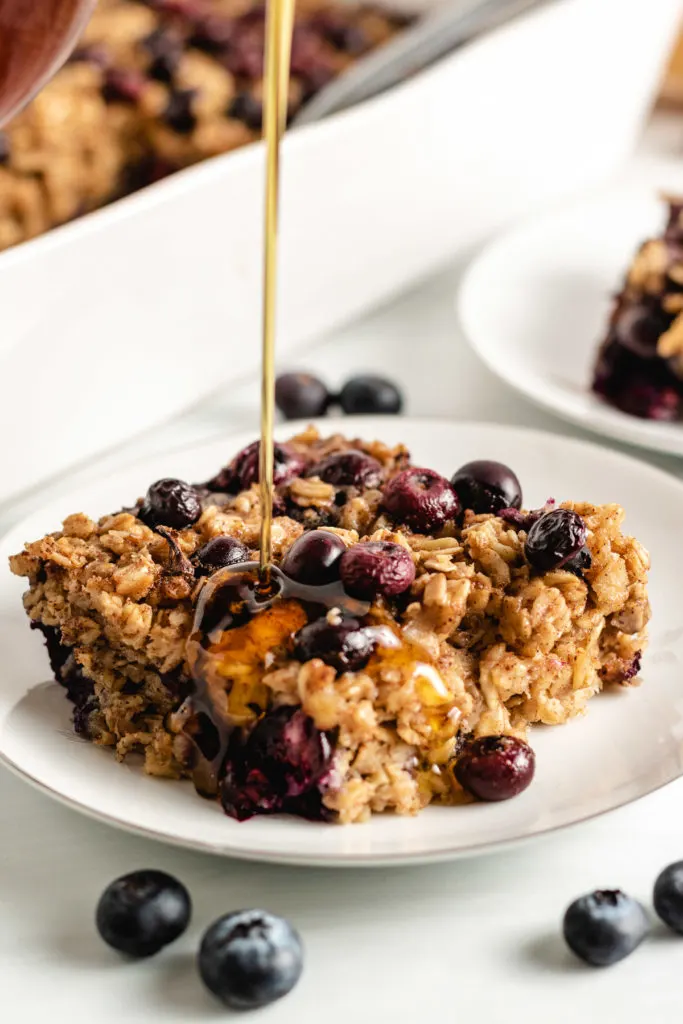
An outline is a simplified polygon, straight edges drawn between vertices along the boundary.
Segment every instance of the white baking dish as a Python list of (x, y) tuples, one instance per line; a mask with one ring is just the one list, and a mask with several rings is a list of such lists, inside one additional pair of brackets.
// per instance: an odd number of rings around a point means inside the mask
[[(682, 10), (681, 0), (559, 0), (468, 46), (386, 94), (341, 115), (292, 133), (285, 143), (284, 168), (280, 355), (350, 319), (517, 216), (609, 175), (630, 151), (649, 107)], [(0, 476), (3, 498), (83, 456), (128, 437), (258, 365), (259, 345), (263, 153), (256, 145), (191, 169), (110, 207), (0, 256), (0, 432)]]

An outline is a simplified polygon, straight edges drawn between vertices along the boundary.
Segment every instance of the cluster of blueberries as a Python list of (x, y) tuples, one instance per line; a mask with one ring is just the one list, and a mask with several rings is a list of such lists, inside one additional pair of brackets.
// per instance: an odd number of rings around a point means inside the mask
[[(220, 917), (203, 934), (197, 958), (199, 975), (208, 989), (231, 1009), (248, 1010), (265, 1006), (288, 994), (300, 979), (303, 966), (303, 946), (299, 935), (285, 919), (258, 909), (236, 911)], [(96, 926), (101, 937), (109, 946), (131, 959), (141, 959), (155, 955), (185, 932), (191, 919), (192, 903), (186, 887), (175, 878), (161, 871), (148, 869), (132, 872), (113, 881), (102, 894), (96, 910)]]
[[(573, 901), (565, 913), (563, 927), (565, 941), (576, 956), (593, 966), (609, 966), (627, 957), (640, 945), (651, 931), (647, 912), (641, 903), (619, 890), (599, 890)], [(683, 936), (683, 860), (667, 866), (657, 877), (653, 891), (653, 906), (658, 917), (674, 932)]]

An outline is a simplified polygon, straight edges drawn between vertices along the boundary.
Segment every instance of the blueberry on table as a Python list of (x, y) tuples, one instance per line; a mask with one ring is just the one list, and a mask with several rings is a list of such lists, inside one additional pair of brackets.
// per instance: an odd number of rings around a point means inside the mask
[(340, 537), (326, 530), (312, 530), (299, 537), (289, 549), (280, 565), (282, 572), (291, 579), (305, 585), (319, 586), (331, 583), (339, 579), (340, 561), (347, 547)]
[(573, 563), (567, 567), (573, 569), (575, 565), (574, 561), (580, 554), (585, 545), (587, 537), (587, 527), (582, 517), (572, 510), (559, 508), (546, 513), (530, 527), (525, 545), (525, 554), (528, 562), (536, 571), (545, 572), (565, 567), (567, 563)]
[(655, 882), (653, 898), (654, 908), (661, 920), (673, 930), (683, 935), (683, 861), (679, 861), (668, 866), (662, 871)]
[(354, 545), (344, 552), (341, 559), (340, 571), (345, 590), (350, 596), (363, 600), (372, 600), (378, 596), (391, 597), (405, 592), (415, 580), (415, 567), (411, 553), (402, 545), (386, 541), (371, 542)]
[(507, 508), (522, 508), (522, 492), (520, 483), (515, 473), (503, 463), (487, 460), (475, 460), (464, 465), (453, 475), (451, 482), (463, 509), (470, 509), (477, 514), (494, 513)]
[(155, 954), (179, 937), (187, 928), (191, 915), (191, 900), (186, 888), (172, 876), (157, 870), (138, 870), (115, 880), (106, 888), (99, 901), (96, 913), (96, 926), (103, 940), (113, 948), (133, 958), (144, 958)]
[(320, 379), (313, 375), (305, 373), (288, 373), (278, 376), (275, 385), (275, 400), (277, 407), (287, 419), (292, 419), (321, 416), (325, 413), (328, 406), (330, 397), (327, 387)]
[(598, 890), (574, 901), (566, 911), (563, 923), (563, 934), (569, 948), (581, 959), (593, 966), (607, 966), (622, 960), (637, 948), (649, 932), (649, 921), (643, 906), (620, 890)]
[(139, 518), (152, 529), (162, 525), (176, 529), (183, 529), (192, 525), (200, 518), (202, 510), (200, 499), (196, 489), (182, 480), (170, 478), (164, 478), (151, 485), (138, 514)]
[(455, 778), (465, 790), (480, 800), (489, 802), (507, 800), (524, 791), (532, 781), (535, 769), (535, 756), (531, 747), (523, 741), (511, 736), (502, 735), (481, 737), (470, 742), (459, 757), (454, 766)]
[(384, 489), (382, 505), (395, 522), (406, 525), (417, 532), (426, 533), (438, 530), (459, 513), (460, 505), (458, 498), (449, 481), (432, 470), (413, 467), (400, 472), (389, 480)]
[(343, 387), (338, 399), (343, 411), (348, 414), (396, 414), (401, 412), (403, 405), (403, 399), (400, 391), (392, 382), (379, 376), (367, 375), (362, 375), (350, 379)]
[(287, 995), (299, 981), (303, 967), (303, 947), (299, 935), (286, 920), (261, 910), (242, 910), (222, 916), (207, 931), (202, 940), (198, 957), (198, 965), (200, 976), (209, 990), (231, 1009), (245, 1010), (263, 1007)]

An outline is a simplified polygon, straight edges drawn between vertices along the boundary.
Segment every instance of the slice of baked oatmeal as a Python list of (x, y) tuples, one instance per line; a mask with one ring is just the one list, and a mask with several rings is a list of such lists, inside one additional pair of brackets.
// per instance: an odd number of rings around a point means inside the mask
[(520, 510), (521, 491), (499, 476), (500, 487), (472, 485), (487, 464), (456, 475), (453, 484), (429, 470), (412, 467), (406, 449), (335, 436), (324, 439), (312, 428), (275, 448), (274, 599), (262, 601), (251, 574), (232, 566), (256, 559), (259, 533), (258, 445), (249, 446), (209, 483), (195, 487), (176, 481), (159, 481), (135, 507), (94, 521), (81, 512), (66, 519), (61, 530), (32, 543), (11, 559), (12, 571), (30, 581), (24, 601), (32, 625), (44, 634), (55, 677), (74, 704), (74, 727), (81, 736), (114, 749), (119, 758), (141, 751), (147, 772), (173, 778), (191, 777), (201, 794), (219, 798), (228, 813), (238, 818), (275, 811), (353, 823), (385, 809), (412, 814), (432, 801), (457, 803), (463, 795), (452, 770), (455, 758), (475, 737), (509, 735), (524, 738), (531, 723), (559, 724), (584, 710), (588, 701), (607, 684), (634, 684), (646, 643), (648, 555), (636, 540), (623, 534), (620, 506), (570, 502), (529, 513)]
[(668, 209), (667, 224), (661, 236), (646, 240), (639, 248), (627, 272), (623, 287), (615, 298), (606, 337), (600, 348), (594, 371), (593, 390), (608, 402), (624, 412), (643, 418), (664, 421), (679, 420), (683, 415), (683, 198), (667, 199)]

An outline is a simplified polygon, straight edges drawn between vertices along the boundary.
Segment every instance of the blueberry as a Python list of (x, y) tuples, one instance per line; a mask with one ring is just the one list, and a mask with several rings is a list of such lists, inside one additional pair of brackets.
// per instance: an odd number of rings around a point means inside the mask
[[(662, 921), (679, 934), (683, 934), (683, 861), (672, 863), (662, 871), (655, 882), (653, 900), (655, 911)], [(639, 667), (639, 658), (637, 664), (635, 675)]]
[(203, 936), (198, 957), (198, 967), (201, 977), (208, 989), (230, 1008), (241, 1010), (254, 1009), (265, 1006), (288, 994), (298, 982), (303, 968), (303, 947), (299, 935), (286, 920), (261, 910), (241, 910), (226, 915), (215, 921)]
[(390, 381), (380, 377), (371, 375), (364, 375), (351, 378), (343, 387), (339, 396), (339, 402), (344, 412), (348, 414), (396, 414), (401, 412), (403, 405), (403, 399), (401, 393), (395, 385)]
[(364, 628), (357, 619), (350, 617), (343, 618), (338, 622), (331, 622), (324, 616), (304, 626), (294, 637), (294, 657), (298, 660), (304, 662), (317, 658), (341, 672), (360, 670), (366, 665), (374, 650), (377, 640), (370, 631)]
[(385, 486), (383, 497), (383, 507), (396, 522), (405, 524), (415, 531), (425, 533), (439, 530), (450, 520), (454, 519), (460, 509), (459, 500), (450, 483), (444, 478), (432, 470), (414, 467), (405, 470), (393, 477)]
[(643, 906), (619, 890), (599, 890), (575, 900), (566, 911), (563, 924), (564, 938), (571, 950), (581, 959), (594, 966), (605, 966), (618, 962), (633, 952), (649, 932), (649, 922)]
[(643, 359), (652, 359), (657, 357), (657, 344), (659, 337), (669, 328), (672, 318), (663, 313), (661, 309), (651, 308), (643, 304), (634, 304), (622, 310), (617, 317), (614, 326), (614, 337), (622, 346)]
[(405, 592), (411, 585), (415, 578), (415, 567), (411, 553), (401, 545), (391, 542), (380, 542), (359, 543), (346, 550), (341, 559), (340, 571), (345, 590), (350, 596), (363, 600), (371, 600), (378, 596), (391, 597)]
[(155, 954), (179, 937), (187, 928), (191, 914), (191, 900), (186, 888), (172, 876), (157, 870), (138, 870), (115, 880), (106, 888), (99, 901), (96, 913), (96, 924), (100, 935), (107, 944), (130, 957), (144, 958)]
[(462, 787), (478, 799), (491, 802), (510, 799), (525, 790), (533, 779), (535, 767), (535, 756), (533, 750), (523, 741), (510, 736), (484, 736), (469, 743), (461, 754), (454, 766), (455, 777)]
[[(255, 441), (238, 453), (229, 465), (207, 484), (209, 490), (220, 492), (235, 493), (249, 488), (259, 480), (259, 465), (260, 441)], [(305, 459), (286, 444), (274, 443), (274, 485), (283, 484), (302, 474), (305, 467)]]
[(200, 518), (202, 510), (200, 499), (195, 488), (181, 480), (164, 478), (151, 485), (138, 514), (139, 518), (149, 527), (154, 528), (162, 525), (176, 529), (183, 529), (192, 525)]
[[(227, 814), (241, 822), (259, 814), (286, 812), (308, 817), (322, 817), (321, 797), (318, 784), (331, 765), (334, 750), (328, 736), (316, 728), (311, 718), (295, 707), (284, 706), (268, 712), (245, 737), (238, 732), (233, 733), (228, 749), (220, 788), (222, 805)], [(317, 804), (317, 813), (310, 812)]]
[(249, 551), (241, 541), (231, 536), (216, 536), (210, 540), (195, 553), (194, 560), (197, 564), (199, 569), (198, 575), (207, 575), (227, 566), (249, 562)]
[(363, 452), (355, 449), (333, 453), (311, 467), (307, 472), (307, 476), (317, 476), (323, 481), (339, 487), (350, 486), (361, 488), (375, 488), (379, 486), (382, 476), (382, 468), (378, 460)]
[(512, 470), (502, 463), (486, 460), (477, 460), (465, 464), (453, 476), (451, 482), (463, 509), (470, 509), (477, 514), (494, 513), (507, 508), (521, 508), (522, 502), (521, 486), (517, 477)]
[(559, 508), (545, 514), (530, 527), (525, 545), (525, 554), (530, 566), (540, 572), (546, 572), (563, 567), (574, 560), (584, 548), (587, 537), (587, 528), (583, 519), (575, 511)]
[(277, 378), (275, 386), (275, 399), (277, 407), (287, 419), (292, 419), (321, 416), (326, 412), (330, 397), (326, 385), (318, 378), (308, 373), (286, 373)]
[(194, 102), (197, 91), (196, 89), (176, 89), (171, 91), (166, 108), (162, 115), (163, 119), (174, 131), (184, 135), (191, 134), (197, 125), (197, 118), (193, 110)]
[(294, 542), (287, 552), (280, 566), (283, 573), (290, 578), (304, 585), (319, 586), (331, 583), (339, 579), (340, 561), (346, 549), (344, 542), (336, 535), (324, 530), (314, 530), (305, 533)]

